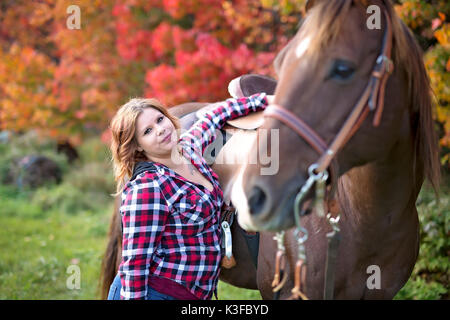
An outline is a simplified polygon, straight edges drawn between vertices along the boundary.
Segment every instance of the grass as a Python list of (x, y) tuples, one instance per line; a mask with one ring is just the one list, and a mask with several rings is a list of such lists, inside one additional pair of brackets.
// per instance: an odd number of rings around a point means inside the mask
[[(70, 166), (58, 155), (51, 152), (55, 145), (28, 133), (13, 140), (10, 147), (0, 144), (0, 174), (7, 172), (7, 165), (14, 159), (31, 153), (35, 154), (39, 148), (49, 157), (57, 160), (64, 171), (64, 181), (58, 185), (47, 185), (34, 190), (20, 189), (10, 185), (0, 185), (0, 225), (4, 226), (0, 236), (0, 299), (98, 299), (100, 295), (98, 288), (101, 261), (107, 242), (107, 233), (113, 206), (112, 199), (109, 195), (114, 191), (114, 186), (106, 147), (97, 139), (91, 139), (80, 147), (81, 162)], [(220, 281), (218, 291), (219, 299), (262, 299), (258, 291), (239, 289)], [(73, 286), (75, 273), (70, 269), (74, 265), (79, 268), (80, 280), (79, 289)]]
[[(0, 185), (0, 224), (3, 228), (0, 235), (0, 299), (99, 299), (99, 291), (97, 291), (101, 260), (107, 240), (107, 233), (112, 207), (112, 200), (109, 196), (114, 188), (111, 176), (106, 148), (97, 140), (93, 139), (81, 147), (82, 162), (71, 166), (61, 163), (64, 170), (64, 181), (59, 185), (48, 185), (35, 190), (19, 190), (13, 186)], [(420, 255), (411, 277), (403, 289), (397, 294), (396, 299), (448, 299), (450, 235), (450, 180), (445, 177), (441, 193), (441, 202), (437, 203), (431, 190), (424, 188), (420, 195), (418, 203), (422, 239)], [(219, 281), (218, 295), (221, 300), (237, 299), (246, 300), (262, 299), (258, 291), (237, 288)], [(75, 265), (80, 270), (80, 287), (71, 290), (74, 276), (69, 267)], [(11, 157), (5, 145), (0, 145), (0, 175), (2, 171), (1, 165), (8, 162), (3, 160)], [(51, 155), (50, 149), (52, 145), (48, 143), (43, 145), (46, 154)], [(27, 143), (35, 147), (35, 143)]]
[[(82, 212), (76, 215), (64, 213), (54, 210), (36, 216), (37, 209), (32, 205), (23, 205), (20, 211), (6, 213), (2, 212), (0, 219), (1, 225), (6, 227), (0, 238), (0, 246), (3, 248), (0, 253), (0, 299), (94, 299), (97, 295), (96, 290), (102, 254), (106, 243), (106, 227), (109, 222), (108, 214), (94, 215), (90, 212)], [(66, 273), (70, 265), (77, 265), (80, 269), (80, 275), (81, 285), (79, 290), (70, 290), (66, 284), (71, 274)]]
[[(7, 226), (0, 236), (0, 246), (4, 249), (0, 250), (0, 299), (97, 299), (99, 295), (97, 288), (100, 271), (101, 260), (107, 240), (107, 232), (112, 206), (100, 212), (83, 211), (76, 214), (52, 210), (45, 212), (22, 196), (16, 196), (14, 200), (8, 199), (8, 210), (1, 210), (0, 217), (0, 225)], [(241, 289), (220, 282), (218, 292), (220, 300), (235, 299), (253, 300), (262, 298), (258, 291)], [(69, 289), (73, 273), (67, 273), (70, 265), (78, 265), (80, 272), (80, 289)], [(0, 194), (4, 195), (10, 191), (1, 186)], [(11, 210), (13, 201), (16, 205), (17, 210)]]
[(235, 287), (221, 281), (219, 281), (218, 290), (218, 298), (221, 300), (260, 300), (262, 299), (260, 294), (258, 290), (249, 290)]

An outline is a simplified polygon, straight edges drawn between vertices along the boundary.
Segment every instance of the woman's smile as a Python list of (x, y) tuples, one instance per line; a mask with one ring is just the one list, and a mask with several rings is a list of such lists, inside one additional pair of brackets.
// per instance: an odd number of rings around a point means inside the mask
[(166, 134), (168, 135), (164, 138), (163, 139), (161, 143), (167, 143), (171, 141), (171, 133), (168, 133), (170, 134)]

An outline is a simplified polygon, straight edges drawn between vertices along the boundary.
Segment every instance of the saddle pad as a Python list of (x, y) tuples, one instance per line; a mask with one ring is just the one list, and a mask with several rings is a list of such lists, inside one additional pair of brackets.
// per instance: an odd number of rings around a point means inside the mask
[[(262, 125), (264, 121), (263, 111), (259, 111), (257, 112), (253, 112), (243, 117), (235, 118), (237, 119), (227, 121), (227, 124), (236, 128), (248, 130), (252, 130), (256, 129)], [(202, 108), (196, 112), (196, 118), (198, 119), (202, 117), (207, 112), (217, 107), (217, 104), (212, 104)]]

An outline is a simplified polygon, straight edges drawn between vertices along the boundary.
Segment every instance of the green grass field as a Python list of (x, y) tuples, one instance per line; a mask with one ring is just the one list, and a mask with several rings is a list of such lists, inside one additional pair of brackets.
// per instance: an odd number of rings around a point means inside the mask
[[(5, 228), (0, 234), (0, 245), (2, 249), (0, 253), (0, 299), (99, 299), (97, 287), (100, 271), (100, 263), (105, 246), (111, 208), (105, 208), (105, 212), (97, 213), (87, 211), (74, 214), (70, 214), (56, 210), (51, 210), (45, 213), (29, 202), (25, 196), (15, 195), (6, 201), (10, 203), (6, 208), (1, 210), (0, 223)], [(219, 282), (219, 299), (261, 299), (259, 292), (254, 290), (244, 290)], [(71, 277), (74, 273), (69, 269), (70, 265), (78, 265), (80, 272), (80, 288), (71, 288)], [(7, 193), (3, 188), (3, 194)]]
[[(13, 186), (0, 185), (0, 251), (0, 299), (99, 299), (98, 284), (101, 261), (107, 239), (107, 232), (112, 211), (112, 198), (107, 194), (113, 191), (112, 176), (104, 147), (96, 139), (85, 144), (81, 150), (82, 162), (71, 167), (64, 163), (64, 180), (62, 184), (42, 187), (35, 191), (20, 190)], [(422, 240), (420, 256), (410, 280), (397, 296), (396, 299), (448, 299), (449, 268), (450, 264), (448, 256), (450, 250), (449, 229), (450, 186), (447, 178), (442, 188), (440, 204), (435, 201), (432, 191), (425, 189), (421, 192), (418, 204), (422, 228)], [(241, 289), (219, 282), (219, 299), (262, 299), (258, 291)], [(7, 164), (11, 149), (0, 145), (0, 174)], [(71, 266), (76, 266), (80, 276), (79, 288), (74, 287), (74, 274)]]

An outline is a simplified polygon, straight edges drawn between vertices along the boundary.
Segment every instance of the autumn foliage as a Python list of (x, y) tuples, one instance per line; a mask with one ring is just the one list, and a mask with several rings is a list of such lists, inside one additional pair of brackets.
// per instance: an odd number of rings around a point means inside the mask
[[(217, 101), (228, 97), (227, 83), (236, 76), (250, 72), (273, 75), (272, 62), (276, 54), (295, 33), (304, 7), (304, 0), (81, 0), (43, 0), (39, 1), (17, 0), (5, 0), (0, 3), (0, 129), (23, 131), (34, 128), (58, 138), (67, 138), (77, 144), (87, 134), (103, 132), (116, 108), (131, 97), (140, 96), (157, 97), (168, 105), (190, 101)], [(429, 72), (438, 107), (436, 117), (443, 149), (443, 160), (448, 162), (450, 151), (449, 60), (450, 33), (448, 21), (450, 8), (447, 1), (403, 0), (396, 5), (397, 12), (413, 31), (426, 52), (425, 62)], [(81, 25), (79, 30), (67, 28), (68, 7), (74, 4), (81, 8)]]

